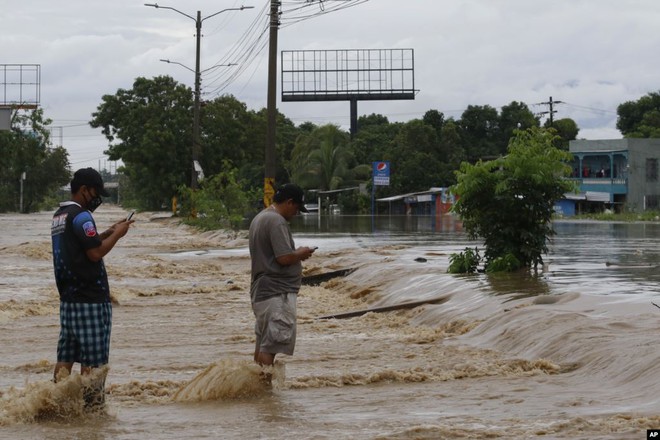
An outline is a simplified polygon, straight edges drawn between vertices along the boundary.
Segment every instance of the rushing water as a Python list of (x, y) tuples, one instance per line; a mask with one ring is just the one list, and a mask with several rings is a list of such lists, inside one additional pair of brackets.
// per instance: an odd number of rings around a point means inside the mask
[[(299, 338), (295, 356), (280, 358), (274, 390), (264, 389), (258, 382), (260, 371), (252, 362), (253, 322), (248, 298), (249, 260), (244, 234), (198, 233), (160, 216), (142, 212), (128, 235), (106, 258), (115, 305), (111, 357), (107, 381), (108, 405), (105, 414), (86, 415), (80, 399), (81, 379), (77, 374), (59, 384), (50, 383), (58, 329), (57, 300), (50, 261), (49, 214), (1, 215), (0, 278), (0, 438), (98, 439), (263, 438), (371, 439), (376, 438), (644, 438), (647, 429), (660, 427), (660, 373), (656, 345), (660, 315), (658, 291), (660, 256), (660, 224), (648, 223), (557, 222), (546, 263), (537, 273), (454, 275), (446, 274), (450, 254), (482, 244), (468, 240), (455, 218), (304, 216), (292, 223), (296, 244), (320, 246), (313, 258), (305, 262), (306, 276), (348, 268), (356, 271), (316, 286), (303, 286), (299, 296)], [(383, 313), (367, 313), (348, 319), (318, 319), (323, 316), (428, 299), (429, 304)], [(96, 216), (101, 227), (125, 215), (120, 208), (103, 205)]]
[[(553, 226), (556, 233), (549, 241), (549, 254), (544, 257), (545, 263), (541, 277), (534, 277), (517, 274), (511, 277), (504, 276), (508, 281), (489, 279), (488, 285), (497, 293), (532, 293), (538, 289), (539, 280), (543, 280), (548, 286), (540, 292), (558, 294), (578, 290), (582, 292), (596, 294), (629, 294), (653, 296), (657, 294), (660, 280), (660, 223), (641, 223), (574, 221), (556, 221)], [(483, 248), (480, 242), (467, 240), (459, 222), (453, 216), (446, 216), (438, 220), (433, 217), (387, 216), (372, 218), (368, 216), (308, 216), (294, 219), (292, 226), (298, 238), (323, 243), (332, 249), (357, 245), (369, 248), (397, 244), (409, 247), (405, 252), (408, 256), (436, 250), (445, 254), (461, 252), (466, 246)]]

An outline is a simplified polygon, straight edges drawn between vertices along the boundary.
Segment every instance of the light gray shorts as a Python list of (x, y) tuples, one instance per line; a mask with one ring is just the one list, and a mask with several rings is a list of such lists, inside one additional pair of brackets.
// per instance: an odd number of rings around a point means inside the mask
[(275, 296), (252, 304), (253, 311), (256, 319), (255, 327), (256, 341), (256, 349), (260, 352), (273, 354), (280, 353), (289, 355), (293, 355), (296, 341), (296, 316), (297, 294), (289, 293)]

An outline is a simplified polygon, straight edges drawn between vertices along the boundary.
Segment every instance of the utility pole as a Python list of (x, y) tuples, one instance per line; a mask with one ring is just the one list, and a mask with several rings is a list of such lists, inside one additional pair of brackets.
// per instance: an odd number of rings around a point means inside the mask
[(200, 125), (200, 84), (201, 80), (200, 65), (201, 30), (202, 26), (201, 11), (197, 11), (196, 22), (196, 51), (194, 95), (193, 122), (193, 135), (192, 164), (191, 189), (196, 190), (198, 186), (198, 167), (201, 171), (201, 167), (199, 163), (200, 147), (199, 143)]
[[(200, 94), (201, 82), (200, 59), (201, 31), (203, 21), (227, 11), (234, 10), (241, 10), (255, 8), (252, 6), (242, 6), (238, 8), (227, 8), (203, 18), (201, 16), (201, 11), (197, 11), (196, 18), (189, 15), (174, 8), (165, 6), (160, 6), (157, 4), (150, 4), (144, 3), (145, 6), (172, 10), (195, 21), (196, 29), (196, 52), (194, 92), (193, 125), (192, 167), (191, 188), (194, 190), (198, 188), (198, 172), (202, 170), (199, 162), (199, 158), (201, 151), (199, 139), (200, 129)], [(161, 60), (169, 63), (169, 60)]]
[(539, 114), (549, 114), (549, 126), (553, 128), (553, 114), (557, 112), (557, 111), (553, 109), (554, 104), (559, 104), (564, 102), (560, 101), (553, 101), (553, 99), (551, 95), (548, 102), (543, 102), (538, 104), (545, 105), (549, 105), (549, 111), (547, 112), (542, 112)]
[(276, 128), (277, 104), (276, 100), (277, 86), (277, 44), (279, 21), (279, 8), (281, 4), (279, 0), (271, 0), (270, 17), (269, 52), (268, 77), (267, 104), (267, 128), (265, 156), (264, 193), (263, 201), (265, 207), (271, 206), (275, 191), (276, 161), (275, 151), (276, 137)]

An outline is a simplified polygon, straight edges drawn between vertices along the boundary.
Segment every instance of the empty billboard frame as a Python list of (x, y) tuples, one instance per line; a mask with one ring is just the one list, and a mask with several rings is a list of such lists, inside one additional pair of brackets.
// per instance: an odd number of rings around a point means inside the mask
[(14, 109), (36, 109), (40, 103), (41, 79), (41, 66), (38, 64), (0, 64), (0, 107)]
[(281, 70), (282, 102), (302, 101), (387, 100), (415, 99), (414, 76), (414, 49), (343, 49), (341, 50), (310, 50), (282, 51)]

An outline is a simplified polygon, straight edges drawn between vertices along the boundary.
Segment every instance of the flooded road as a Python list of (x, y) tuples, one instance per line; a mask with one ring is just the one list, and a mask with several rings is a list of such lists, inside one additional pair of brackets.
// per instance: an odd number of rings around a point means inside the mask
[[(299, 337), (294, 357), (281, 356), (273, 390), (262, 389), (258, 380), (260, 370), (251, 363), (254, 342), (252, 313), (249, 302), (249, 259), (245, 233), (197, 232), (161, 215), (142, 212), (126, 238), (105, 258), (112, 294), (115, 299), (111, 353), (107, 384), (107, 415), (83, 414), (78, 374), (57, 385), (50, 382), (58, 333), (58, 299), (52, 273), (49, 230), (51, 212), (26, 215), (0, 215), (3, 233), (0, 243), (0, 438), (99, 439), (262, 438), (373, 439), (504, 438), (645, 438), (646, 429), (660, 428), (660, 370), (657, 346), (660, 312), (651, 302), (659, 304), (660, 224), (558, 222), (545, 267), (535, 275), (447, 275), (449, 254), (480, 244), (468, 241), (453, 220), (436, 224), (427, 219), (345, 219), (342, 225), (335, 219), (301, 219), (293, 224), (295, 244), (320, 246), (314, 257), (304, 263), (306, 276), (350, 268), (356, 271), (315, 286), (302, 286), (299, 297)], [(322, 316), (421, 300), (439, 300), (419, 307), (383, 313), (367, 313), (348, 319), (317, 319)], [(121, 208), (103, 205), (95, 216), (101, 230), (125, 214)]]

